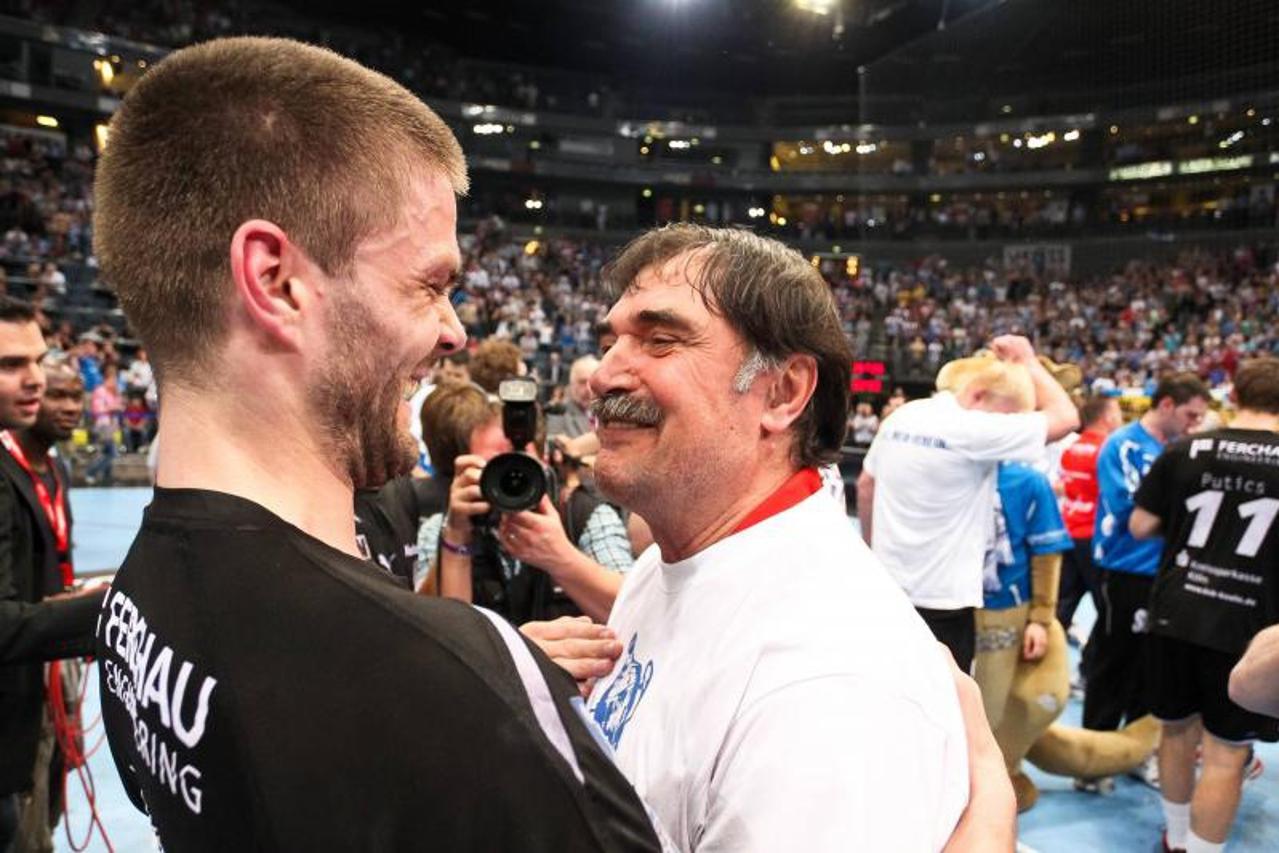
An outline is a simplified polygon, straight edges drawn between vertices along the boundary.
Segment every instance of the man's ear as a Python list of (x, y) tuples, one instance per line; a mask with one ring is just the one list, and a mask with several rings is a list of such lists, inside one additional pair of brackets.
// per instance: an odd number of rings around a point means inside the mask
[(795, 354), (788, 357), (768, 383), (764, 412), (761, 421), (762, 428), (768, 433), (781, 433), (788, 429), (801, 415), (811, 399), (817, 385), (818, 371), (816, 359), (809, 354)]
[(276, 346), (294, 350), (298, 345), (303, 309), (313, 303), (313, 295), (302, 278), (297, 277), (305, 268), (304, 256), (280, 227), (266, 220), (250, 220), (241, 224), (233, 236), (230, 245), (230, 261), (233, 284), (239, 308), (247, 315), (254, 328)]

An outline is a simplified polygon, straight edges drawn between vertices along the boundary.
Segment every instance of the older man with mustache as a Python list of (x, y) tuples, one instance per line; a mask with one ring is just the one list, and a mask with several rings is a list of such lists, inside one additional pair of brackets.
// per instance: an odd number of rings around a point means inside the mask
[[(613, 263), (609, 277), (621, 295), (607, 318), (618, 338), (592, 379), (601, 448), (595, 465), (598, 484), (607, 497), (644, 516), (657, 544), (641, 556), (624, 583), (608, 621), (625, 650), (610, 674), (597, 682), (587, 705), (625, 772), (680, 850), (914, 850), (1011, 848), (1011, 826), (998, 785), (985, 834), (973, 848), (972, 819), (955, 828), (969, 801), (968, 737), (979, 743), (981, 724), (966, 729), (945, 657), (894, 582), (853, 531), (842, 509), (823, 492), (817, 467), (838, 457), (848, 404), (849, 353), (827, 285), (804, 259), (779, 243), (742, 232), (676, 225), (640, 236)], [(977, 810), (992, 802), (978, 785)]]

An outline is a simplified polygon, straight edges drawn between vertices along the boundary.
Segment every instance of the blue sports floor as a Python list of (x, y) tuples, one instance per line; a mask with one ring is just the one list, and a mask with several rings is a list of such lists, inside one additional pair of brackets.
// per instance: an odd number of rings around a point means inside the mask
[[(1162, 819), (1157, 792), (1127, 778), (1118, 780), (1114, 793), (1104, 796), (1074, 793), (1069, 779), (1047, 776), (1032, 768), (1030, 772), (1042, 791), (1038, 805), (1020, 820), (1021, 850), (1042, 853), (1075, 853), (1079, 851), (1128, 851), (1146, 853), (1157, 850)], [(78, 489), (71, 492), (75, 522), (75, 564), (82, 573), (116, 568), (123, 559), (149, 499), (150, 489)], [(1266, 766), (1262, 777), (1246, 786), (1234, 833), (1227, 848), (1232, 851), (1279, 852), (1279, 745), (1261, 745), (1258, 751)], [(96, 785), (97, 809), (115, 850), (124, 853), (159, 850), (145, 818), (133, 808), (124, 794), (105, 744), (89, 761)], [(69, 781), (69, 824), (78, 847), (90, 822), (84, 795), (73, 776)], [(97, 679), (93, 678), (86, 703), (85, 720), (92, 720), (98, 714)], [(1080, 704), (1072, 701), (1064, 719), (1078, 725)], [(62, 825), (57, 834), (57, 851), (71, 851)], [(107, 848), (96, 835), (88, 850), (104, 852)], [(100, 737), (100, 726), (86, 738), (90, 746)], [(1091, 610), (1080, 616), (1091, 621)]]

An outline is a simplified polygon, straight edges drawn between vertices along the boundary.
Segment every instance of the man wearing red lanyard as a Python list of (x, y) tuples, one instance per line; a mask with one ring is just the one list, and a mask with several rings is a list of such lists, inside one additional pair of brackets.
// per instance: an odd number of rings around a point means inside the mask
[[(597, 483), (604, 494), (648, 520), (656, 544), (641, 555), (623, 586), (608, 620), (625, 652), (591, 692), (587, 710), (616, 751), (617, 762), (680, 850), (940, 850), (950, 841), (970, 796), (965, 724), (947, 660), (901, 591), (854, 532), (842, 506), (822, 490), (817, 467), (838, 457), (846, 426), (851, 358), (826, 282), (801, 256), (776, 242), (746, 232), (681, 225), (650, 232), (631, 243), (613, 264), (608, 279), (622, 292), (607, 319), (618, 338), (591, 379), (601, 447), (596, 464)], [(988, 831), (985, 844), (1005, 833), (1011, 848), (1011, 821)]]
[(16, 447), (34, 471), (30, 456), (8, 430), (27, 430), (36, 422), (45, 388), (45, 375), (41, 363), (47, 349), (31, 308), (12, 299), (0, 298), (0, 426), (8, 452), (0, 454), (0, 573), (0, 757), (0, 850), (5, 848), (16, 829), (18, 794), (31, 788), (44, 704), (44, 661), (87, 655), (92, 650), (92, 632), (102, 597), (102, 590), (65, 594), (68, 581), (61, 564), (69, 564), (66, 548), (60, 548), (51, 519), (61, 517), (69, 531), (69, 517), (57, 509), (54, 494), (61, 498), (66, 491), (55, 478), (53, 492), (18, 463), (12, 453)]
[[(50, 454), (56, 443), (70, 439), (84, 412), (84, 385), (78, 371), (65, 362), (43, 364), (47, 384), (35, 423), (27, 429), (0, 432), (0, 443), (8, 453), (0, 456), (0, 467), (26, 500), (43, 535), (40, 563), (48, 576), (56, 577), (65, 589), (75, 580), (71, 557), (71, 515), (67, 489), (71, 479), (64, 463)], [(53, 850), (52, 831), (63, 809), (63, 788), (59, 783), (65, 758), (57, 747), (51, 716), (45, 713), (36, 755), (30, 795), (20, 797), (19, 849)], [(65, 686), (79, 683), (79, 665), (66, 661), (48, 671), (47, 678), (63, 678)], [(69, 705), (75, 701), (72, 690), (65, 691)], [(91, 631), (93, 623), (86, 619), (84, 631)]]

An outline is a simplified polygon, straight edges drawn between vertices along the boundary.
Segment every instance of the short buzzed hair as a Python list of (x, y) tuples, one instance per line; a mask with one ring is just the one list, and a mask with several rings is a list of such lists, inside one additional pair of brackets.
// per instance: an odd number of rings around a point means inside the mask
[(30, 304), (5, 295), (0, 295), (0, 322), (15, 324), (24, 324), (37, 321), (35, 310)]
[(207, 363), (226, 333), (230, 296), (229, 243), (237, 227), (258, 217), (275, 223), (330, 276), (348, 271), (360, 241), (397, 223), (409, 177), (440, 172), (460, 195), (467, 187), (465, 162), (458, 142), (445, 123), (409, 91), (387, 77), (322, 48), (278, 38), (242, 37), (216, 40), (174, 52), (141, 78), (115, 115), (95, 179), (95, 246), (104, 279), (115, 287), (128, 318), (152, 354), (160, 378), (171, 375), (192, 383), (217, 372)]

